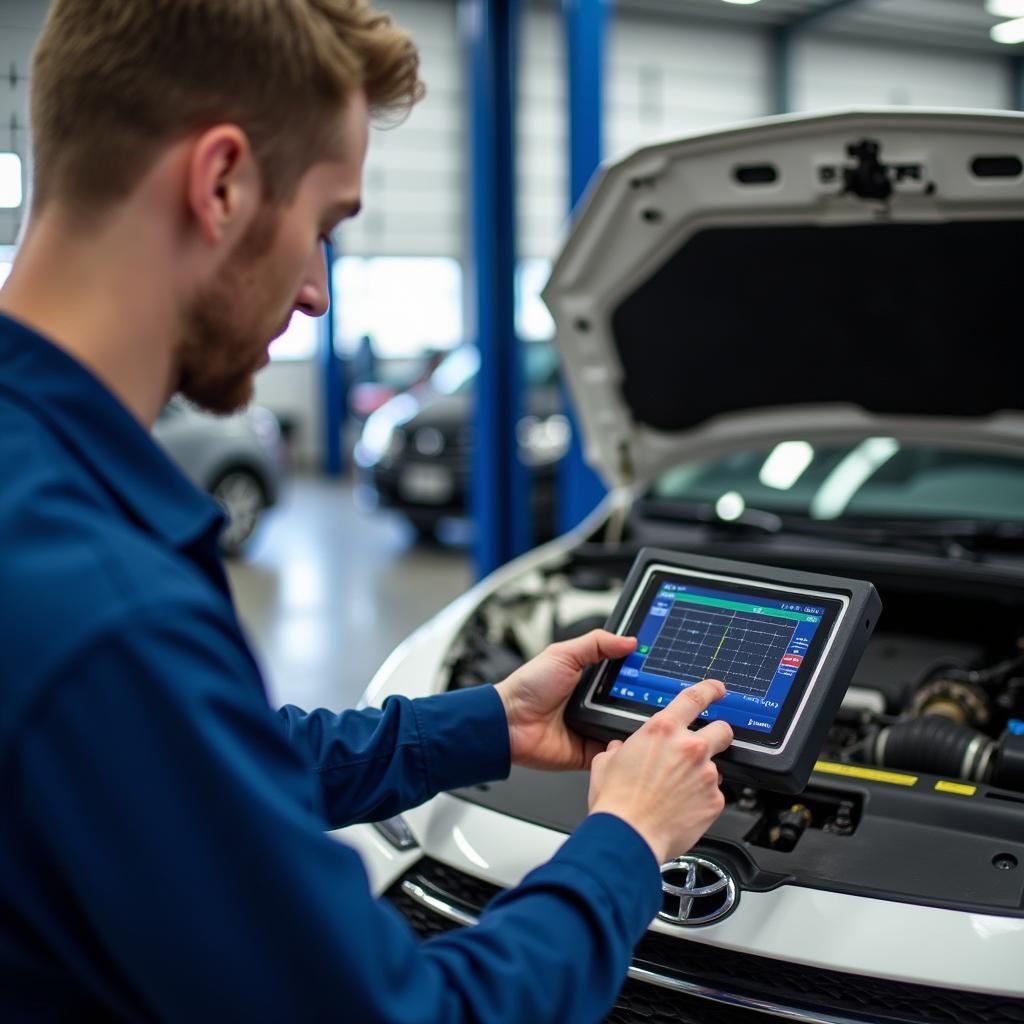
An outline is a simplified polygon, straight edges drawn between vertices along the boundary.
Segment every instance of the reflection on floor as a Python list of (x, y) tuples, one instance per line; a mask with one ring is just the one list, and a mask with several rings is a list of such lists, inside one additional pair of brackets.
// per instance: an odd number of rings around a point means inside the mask
[(350, 486), (311, 478), (292, 479), (280, 505), (269, 513), (244, 558), (229, 564), (229, 574), (241, 619), (265, 672), (272, 703), (338, 709), (354, 705), (380, 664), (403, 638), (472, 583), (472, 570), (468, 556), (461, 550), (415, 546), (410, 528), (396, 515), (380, 511), (371, 515), (355, 507)]

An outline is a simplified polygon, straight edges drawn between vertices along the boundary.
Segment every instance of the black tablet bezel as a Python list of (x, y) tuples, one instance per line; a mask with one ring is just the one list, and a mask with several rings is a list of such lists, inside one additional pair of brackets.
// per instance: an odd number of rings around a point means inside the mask
[[(825, 655), (834, 638), (848, 606), (847, 600), (839, 594), (712, 573), (668, 565), (648, 565), (646, 578), (619, 631), (626, 635), (636, 635), (663, 583), (683, 578), (695, 586), (725, 593), (806, 604), (813, 603), (825, 610), (808, 650), (775, 720), (771, 733), (732, 725), (735, 740), (761, 748), (768, 753), (781, 747), (819, 672)], [(597, 675), (586, 697), (586, 704), (594, 710), (642, 721), (656, 713), (661, 708), (611, 696), (608, 692), (626, 659), (622, 658), (605, 664)], [(715, 720), (713, 709), (707, 718), (699, 720), (698, 725)]]

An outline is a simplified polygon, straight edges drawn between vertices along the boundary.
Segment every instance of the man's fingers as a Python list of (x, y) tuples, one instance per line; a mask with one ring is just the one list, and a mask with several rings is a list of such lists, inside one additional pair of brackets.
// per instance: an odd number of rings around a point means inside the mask
[(682, 726), (689, 726), (705, 710), (713, 703), (722, 698), (726, 692), (724, 684), (717, 680), (708, 679), (698, 683), (680, 692), (659, 714), (674, 719)]
[(707, 743), (709, 751), (709, 756), (713, 757), (724, 752), (730, 745), (733, 739), (733, 732), (729, 724), (720, 720), (716, 720), (705, 726), (699, 734)]
[(621, 636), (602, 629), (595, 629), (579, 637), (553, 645), (559, 654), (566, 656), (578, 670), (604, 659), (621, 658), (630, 653), (636, 646), (636, 638)]

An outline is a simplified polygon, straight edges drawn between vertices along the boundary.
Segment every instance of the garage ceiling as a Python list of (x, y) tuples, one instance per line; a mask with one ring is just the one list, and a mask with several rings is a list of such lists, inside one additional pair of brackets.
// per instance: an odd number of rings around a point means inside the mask
[(984, 0), (766, 0), (742, 6), (717, 0), (616, 0), (615, 7), (619, 11), (681, 19), (693, 18), (737, 25), (781, 26), (808, 18), (814, 20), (813, 31), (831, 35), (978, 51), (1005, 55), (1024, 54), (1024, 46), (1006, 46), (992, 42), (989, 36), (990, 27), (1002, 20), (985, 12)]

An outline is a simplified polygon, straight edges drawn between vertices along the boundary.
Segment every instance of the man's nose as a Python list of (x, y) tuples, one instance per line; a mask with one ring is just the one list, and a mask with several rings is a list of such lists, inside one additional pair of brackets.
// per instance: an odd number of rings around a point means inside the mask
[(312, 260), (309, 270), (296, 298), (295, 308), (309, 316), (316, 317), (324, 315), (329, 310), (329, 291), (328, 286), (326, 256), (323, 250), (319, 250), (316, 257)]

